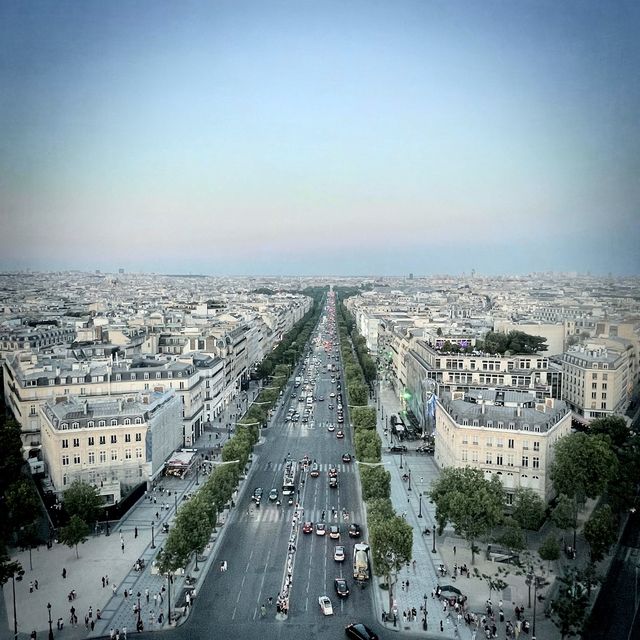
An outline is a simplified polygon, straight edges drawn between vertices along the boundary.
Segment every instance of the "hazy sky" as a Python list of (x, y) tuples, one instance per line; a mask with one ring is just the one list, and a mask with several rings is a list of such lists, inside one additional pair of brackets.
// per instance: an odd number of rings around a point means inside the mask
[(640, 3), (597, 0), (355, 1), (119, 1), (3, 0), (0, 4), (0, 268), (136, 270), (217, 274), (348, 274), (503, 273), (551, 270), (640, 273)]

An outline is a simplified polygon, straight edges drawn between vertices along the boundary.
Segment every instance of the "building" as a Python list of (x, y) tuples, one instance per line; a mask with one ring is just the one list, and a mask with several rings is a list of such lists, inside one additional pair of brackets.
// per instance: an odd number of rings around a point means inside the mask
[(495, 390), (493, 391), (448, 394), (438, 400), (436, 408), (435, 461), (440, 468), (469, 466), (483, 470), (487, 476), (498, 474), (507, 493), (507, 502), (511, 503), (515, 490), (520, 487), (532, 488), (546, 503), (554, 496), (549, 470), (553, 459), (555, 442), (571, 432), (571, 412), (565, 402), (549, 398), (542, 402), (536, 402), (529, 393)]
[(79, 480), (96, 486), (107, 504), (113, 504), (140, 483), (149, 482), (161, 473), (165, 462), (182, 443), (182, 402), (172, 389), (164, 392), (149, 392), (127, 397), (115, 398), (86, 399), (70, 396), (46, 402), (41, 408), (41, 426), (42, 448), (45, 470), (56, 492), (61, 495), (72, 482)]

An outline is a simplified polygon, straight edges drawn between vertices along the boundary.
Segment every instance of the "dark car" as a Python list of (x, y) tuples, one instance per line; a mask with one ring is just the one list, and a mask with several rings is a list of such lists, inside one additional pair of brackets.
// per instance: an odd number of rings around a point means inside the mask
[(390, 447), (389, 447), (388, 451), (391, 453), (404, 453), (408, 451), (408, 447), (405, 445), (394, 445)]
[(361, 534), (360, 528), (358, 524), (354, 523), (353, 523), (349, 525), (348, 531), (348, 535), (351, 537), (355, 538), (359, 538)]
[(434, 452), (434, 448), (432, 445), (428, 444), (424, 444), (416, 448), (416, 451), (420, 453), (427, 454), (433, 454)]
[(312, 533), (313, 529), (313, 523), (310, 521), (305, 521), (302, 526), (302, 530), (304, 534), (308, 534)]
[(336, 578), (334, 581), (334, 585), (335, 591), (338, 597), (346, 598), (349, 594), (349, 589), (346, 580), (343, 578)]
[(342, 456), (342, 460), (344, 463), (348, 463), (351, 462), (352, 458), (351, 454), (347, 453), (344, 453)]
[(255, 502), (260, 502), (263, 494), (263, 488), (261, 487), (256, 487), (253, 492), (252, 499)]
[(356, 640), (379, 640), (379, 636), (363, 623), (351, 623), (345, 627), (345, 633), (347, 637)]
[(338, 486), (338, 481), (337, 477), (334, 476), (329, 478), (329, 487), (332, 488), (337, 488)]

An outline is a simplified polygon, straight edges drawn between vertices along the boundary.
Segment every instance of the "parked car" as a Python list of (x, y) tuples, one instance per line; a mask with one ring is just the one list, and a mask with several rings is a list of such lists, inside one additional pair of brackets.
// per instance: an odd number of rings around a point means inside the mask
[(400, 452), (404, 453), (408, 451), (408, 447), (405, 445), (393, 445), (388, 448), (389, 453), (400, 453)]

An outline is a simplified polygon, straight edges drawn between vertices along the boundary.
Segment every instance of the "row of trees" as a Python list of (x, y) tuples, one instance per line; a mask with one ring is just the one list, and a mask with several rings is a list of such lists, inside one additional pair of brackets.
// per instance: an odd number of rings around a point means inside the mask
[[(375, 379), (376, 367), (368, 352), (364, 339), (358, 336), (353, 324), (353, 320), (339, 298), (337, 307), (339, 314), (338, 323), (343, 361), (345, 365), (345, 381), (348, 391), (351, 424), (354, 430), (354, 447), (359, 470), (363, 499), (366, 503), (372, 562), (376, 575), (384, 576), (389, 595), (389, 611), (392, 607), (394, 590), (398, 571), (412, 558), (413, 529), (404, 519), (396, 514), (391, 503), (390, 473), (383, 467), (381, 460), (382, 442), (376, 430), (377, 416), (375, 407), (368, 406), (368, 385)], [(358, 290), (340, 290), (341, 297), (356, 294)]]
[(478, 341), (476, 348), (485, 352), (502, 354), (509, 353), (515, 355), (533, 355), (547, 350), (546, 338), (539, 336), (535, 336), (519, 331), (511, 331), (505, 334), (500, 332), (489, 331), (482, 341)]

